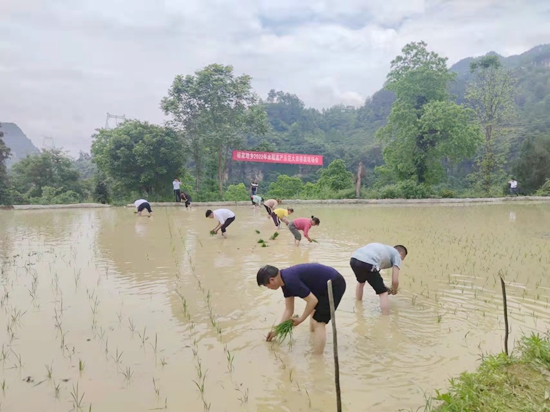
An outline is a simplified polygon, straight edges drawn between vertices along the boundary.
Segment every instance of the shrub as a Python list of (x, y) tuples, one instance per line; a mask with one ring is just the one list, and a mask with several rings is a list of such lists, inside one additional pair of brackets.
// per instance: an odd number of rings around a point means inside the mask
[(304, 186), (300, 178), (296, 177), (291, 177), (287, 175), (279, 175), (276, 181), (271, 183), (269, 187), (270, 189), (268, 194), (270, 198), (278, 198), (285, 199), (294, 198), (299, 195), (302, 191)]
[(449, 189), (443, 188), (441, 190), (440, 188), (438, 195), (442, 198), (453, 198), (457, 197), (455, 192)]
[(327, 187), (334, 191), (349, 189), (353, 184), (353, 174), (346, 169), (345, 163), (341, 159), (337, 159), (330, 163), (326, 169), (321, 169), (320, 173), (321, 177), (319, 178), (318, 185), (322, 187)]
[(398, 190), (401, 196), (406, 199), (419, 199), (428, 198), (433, 196), (433, 191), (429, 185), (423, 184), (418, 184), (410, 180), (406, 180), (408, 181), (403, 181), (398, 184)]
[(243, 201), (250, 200), (250, 195), (243, 183), (240, 183), (236, 185), (229, 185), (224, 194), (224, 200), (229, 201)]
[(538, 196), (550, 196), (550, 179), (547, 179), (545, 183), (539, 188), (535, 194)]

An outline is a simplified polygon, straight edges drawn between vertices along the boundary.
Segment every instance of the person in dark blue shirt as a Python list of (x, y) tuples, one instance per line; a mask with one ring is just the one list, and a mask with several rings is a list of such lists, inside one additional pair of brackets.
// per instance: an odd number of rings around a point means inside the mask
[[(336, 310), (344, 294), (346, 287), (346, 282), (342, 275), (333, 268), (317, 263), (306, 263), (279, 270), (277, 267), (266, 265), (257, 272), (257, 282), (259, 286), (264, 286), (273, 290), (282, 289), (285, 300), (285, 309), (279, 323), (292, 319), (295, 327), (306, 320), (311, 314), (310, 329), (314, 334), (314, 353), (322, 355), (326, 342), (326, 324), (330, 321), (331, 317), (328, 294), (328, 280), (332, 280), (334, 303)], [(306, 306), (301, 316), (297, 318), (292, 318), (294, 312), (294, 297), (300, 297), (306, 301)], [(270, 331), (265, 340), (270, 341), (275, 337), (274, 331)]]

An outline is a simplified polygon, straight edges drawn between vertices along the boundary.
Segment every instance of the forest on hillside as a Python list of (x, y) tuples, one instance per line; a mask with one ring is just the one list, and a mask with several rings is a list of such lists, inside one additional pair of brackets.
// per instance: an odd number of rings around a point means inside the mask
[[(501, 196), (507, 193), (507, 183), (512, 176), (518, 180), (521, 194), (550, 195), (550, 45), (538, 46), (521, 55), (504, 58), (494, 53), (478, 58), (467, 58), (448, 68), (446, 59), (429, 50), (425, 42), (409, 43), (392, 62), (385, 86), (358, 108), (340, 105), (321, 110), (306, 107), (299, 97), (289, 92), (272, 90), (262, 99), (255, 93), (249, 75), (236, 75), (231, 66), (212, 64), (192, 74), (177, 76), (159, 106), (169, 120), (161, 126), (135, 119), (127, 121), (113, 129), (97, 129), (89, 155), (82, 152), (77, 160), (72, 159), (61, 149), (44, 150), (20, 160), (8, 169), (5, 164), (11, 152), (0, 138), (0, 203), (71, 203), (88, 200), (122, 204), (134, 198), (145, 196), (152, 201), (171, 199), (171, 182), (177, 175), (194, 200), (247, 200), (249, 182), (258, 178), (261, 195), (291, 198), (356, 198), (356, 181), (360, 177), (361, 187), (359, 196), (373, 198), (396, 198)], [(324, 155), (324, 166), (266, 164), (231, 161), (232, 149), (315, 154)]]

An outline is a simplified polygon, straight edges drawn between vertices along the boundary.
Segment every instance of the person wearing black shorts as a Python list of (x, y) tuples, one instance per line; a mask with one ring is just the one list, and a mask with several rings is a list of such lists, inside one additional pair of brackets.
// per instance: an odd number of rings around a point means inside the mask
[(228, 209), (217, 209), (213, 211), (208, 209), (205, 214), (206, 218), (216, 219), (220, 223), (210, 232), (217, 235), (218, 230), (221, 230), (222, 235), (225, 239), (227, 237), (226, 232), (227, 227), (235, 220), (235, 214)]
[(134, 204), (137, 210), (137, 215), (141, 216), (143, 210), (147, 210), (149, 214), (150, 217), (153, 213), (151, 207), (148, 201), (144, 199), (139, 199), (134, 202)]
[[(389, 294), (395, 295), (398, 291), (399, 281), (398, 279), (401, 265), (408, 253), (406, 248), (402, 245), (390, 246), (378, 243), (370, 243), (354, 252), (350, 261), (350, 265), (356, 277), (358, 283), (356, 289), (356, 300), (362, 301), (365, 283), (368, 282), (380, 298), (380, 306), (383, 314), (389, 313)], [(388, 289), (385, 285), (379, 270), (392, 268), (392, 287)]]
[[(336, 269), (317, 263), (306, 263), (279, 270), (276, 266), (266, 265), (257, 272), (257, 282), (259, 286), (264, 286), (272, 290), (282, 289), (285, 300), (285, 309), (279, 323), (292, 319), (295, 327), (310, 317), (310, 329), (314, 334), (314, 354), (322, 354), (326, 343), (326, 326), (331, 320), (327, 281), (331, 279), (332, 283), (335, 310), (338, 306), (346, 289), (346, 283), (344, 278)], [(296, 296), (305, 300), (306, 306), (301, 316), (293, 319), (294, 309), (294, 300)], [(266, 340), (270, 341), (276, 336), (273, 330), (268, 333)]]
[(181, 194), (181, 200), (185, 202), (185, 206), (187, 210), (190, 206), (192, 201), (192, 199), (188, 193), (184, 191), (182, 191)]

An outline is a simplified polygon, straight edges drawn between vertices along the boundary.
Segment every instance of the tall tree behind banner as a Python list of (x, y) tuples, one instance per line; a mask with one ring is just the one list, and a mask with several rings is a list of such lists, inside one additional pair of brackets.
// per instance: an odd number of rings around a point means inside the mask
[(232, 66), (212, 64), (192, 75), (185, 76), (177, 75), (167, 95), (161, 100), (161, 109), (172, 118), (169, 124), (181, 132), (185, 142), (194, 157), (197, 191), (200, 190), (201, 175), (206, 156), (214, 156), (217, 166), (218, 190), (221, 198), (223, 194), (223, 184), (231, 149), (242, 145), (245, 133), (254, 133), (263, 136), (267, 131), (267, 116), (251, 86), (251, 77), (247, 75), (235, 77)]

